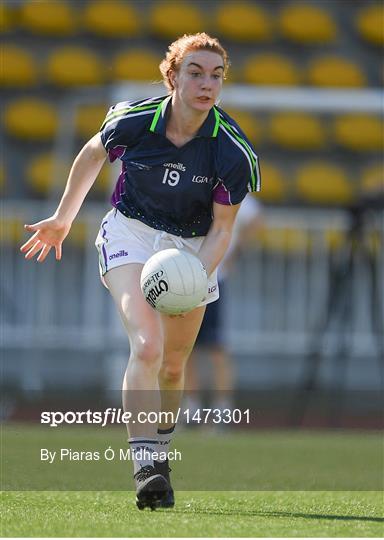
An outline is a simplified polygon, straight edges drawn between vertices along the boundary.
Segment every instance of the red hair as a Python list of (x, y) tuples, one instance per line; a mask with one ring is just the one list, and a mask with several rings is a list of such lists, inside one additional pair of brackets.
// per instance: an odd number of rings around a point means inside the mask
[(198, 50), (207, 50), (218, 54), (222, 57), (224, 64), (224, 79), (229, 66), (229, 61), (227, 52), (216, 38), (213, 38), (204, 32), (190, 35), (185, 34), (169, 45), (168, 50), (165, 57), (162, 61), (159, 66), (161, 74), (162, 74), (164, 83), (170, 92), (174, 91), (174, 87), (170, 77), (170, 71), (177, 71), (187, 53)]

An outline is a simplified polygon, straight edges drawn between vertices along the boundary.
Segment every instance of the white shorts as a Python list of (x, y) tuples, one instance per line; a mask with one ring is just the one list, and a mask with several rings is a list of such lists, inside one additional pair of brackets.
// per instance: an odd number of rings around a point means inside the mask
[[(158, 251), (174, 247), (187, 250), (195, 254), (198, 252), (205, 237), (184, 238), (152, 228), (140, 221), (126, 217), (114, 207), (107, 213), (103, 219), (95, 244), (99, 254), (99, 269), (102, 282), (107, 287), (103, 276), (113, 268), (131, 263), (145, 264), (148, 259)], [(216, 270), (209, 276), (207, 296), (199, 306), (205, 305), (217, 300), (219, 296), (219, 289)]]

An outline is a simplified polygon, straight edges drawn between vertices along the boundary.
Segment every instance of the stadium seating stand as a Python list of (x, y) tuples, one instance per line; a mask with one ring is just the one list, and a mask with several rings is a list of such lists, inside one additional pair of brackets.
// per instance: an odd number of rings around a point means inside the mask
[(4, 113), (4, 123), (8, 135), (24, 140), (35, 141), (47, 141), (54, 137), (56, 133), (58, 120), (56, 111), (53, 105), (41, 99), (33, 98), (21, 98), (14, 100), (7, 104)]
[(352, 184), (349, 180), (343, 168), (339, 165), (322, 161), (313, 161), (298, 167), (294, 181), (297, 196), (301, 202), (314, 204), (331, 206), (338, 205), (348, 205), (352, 203), (354, 195)]
[(279, 23), (280, 31), (283, 37), (295, 43), (310, 44), (323, 44), (332, 42), (336, 39), (337, 33), (337, 26), (329, 11), (321, 6), (300, 2), (287, 5), (280, 11)]
[(63, 87), (71, 87), (95, 85), (101, 84), (105, 79), (105, 70), (103, 60), (92, 49), (78, 46), (65, 46), (56, 49), (50, 55), (47, 62), (46, 71), (47, 80), (52, 84)]
[(259, 5), (249, 2), (233, 1), (220, 4), (216, 11), (214, 24), (217, 33), (224, 38), (240, 42), (251, 42), (271, 40), (273, 32), (272, 20), (268, 13)]
[(308, 113), (292, 112), (282, 112), (271, 115), (269, 126), (269, 133), (271, 142), (287, 149), (296, 150), (318, 150), (324, 148), (326, 143), (326, 132), (320, 119), (316, 116)]
[(112, 60), (111, 74), (111, 78), (118, 81), (125, 80), (151, 81), (160, 80), (159, 65), (161, 58), (156, 53), (148, 49), (128, 49), (119, 52)]
[(268, 53), (259, 54), (250, 56), (246, 59), (243, 68), (243, 75), (244, 81), (251, 84), (270, 85), (296, 86), (300, 83), (301, 75), (295, 63), (291, 61), (289, 57), (283, 55)]
[(69, 36), (75, 33), (78, 27), (78, 12), (74, 4), (63, 0), (37, 0), (26, 0), (21, 6), (20, 11), (21, 19), (21, 23), (24, 28), (32, 33), (44, 35), (61, 36)]
[(366, 85), (366, 77), (361, 67), (354, 60), (335, 55), (328, 55), (315, 58), (310, 62), (307, 73), (307, 79), (309, 84), (322, 87), (336, 87), (340, 88), (353, 87), (362, 87)]
[[(149, 13), (149, 18), (148, 22), (150, 31), (156, 36), (169, 40), (174, 40), (180, 35), (204, 31), (208, 31), (208, 22), (198, 3), (194, 3), (183, 0), (176, 2), (169, 0), (159, 0), (152, 3)], [(177, 30), (174, 29), (177, 24)]]
[(15, 88), (15, 87), (24, 88), (29, 88), (36, 85), (38, 81), (38, 70), (34, 56), (30, 54), (30, 52), (24, 48), (13, 44), (3, 44), (1, 48), (1, 62), (0, 79), (2, 87)]
[(86, 4), (83, 14), (83, 23), (86, 30), (98, 36), (108, 38), (126, 38), (138, 35), (140, 31), (141, 27), (140, 19), (133, 5), (127, 2), (119, 0), (94, 0)]
[(361, 9), (357, 15), (355, 23), (359, 34), (366, 41), (374, 45), (380, 46), (384, 45), (384, 6), (382, 2), (378, 2), (378, 3), (366, 5)]
[(76, 116), (76, 133), (79, 137), (84, 139), (88, 139), (98, 132), (105, 118), (108, 108), (107, 104), (93, 104), (89, 105), (84, 105), (78, 108)]
[(365, 152), (363, 151), (379, 152), (384, 150), (384, 127), (383, 120), (374, 115), (362, 114), (345, 114), (347, 115), (337, 116), (334, 121), (334, 137), (336, 144), (348, 150), (355, 152)]

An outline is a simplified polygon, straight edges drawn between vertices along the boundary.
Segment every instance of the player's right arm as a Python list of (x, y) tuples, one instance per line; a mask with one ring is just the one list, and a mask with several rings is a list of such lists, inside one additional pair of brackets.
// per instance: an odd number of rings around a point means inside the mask
[(69, 232), (73, 221), (79, 211), (86, 196), (96, 179), (107, 157), (107, 153), (101, 140), (100, 132), (88, 141), (74, 160), (63, 195), (57, 209), (53, 215), (47, 219), (31, 225), (25, 225), (26, 230), (33, 233), (31, 237), (19, 250), (24, 253), (26, 259), (32, 259), (38, 252), (37, 262), (43, 262), (51, 249), (55, 248), (56, 259), (60, 261), (62, 252), (62, 244)]

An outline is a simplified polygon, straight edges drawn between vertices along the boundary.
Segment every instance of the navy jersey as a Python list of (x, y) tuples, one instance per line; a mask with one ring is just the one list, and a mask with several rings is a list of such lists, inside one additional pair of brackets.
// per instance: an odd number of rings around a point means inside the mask
[(212, 206), (214, 200), (222, 204), (239, 204), (248, 191), (258, 191), (260, 187), (260, 176), (257, 156), (251, 144), (239, 127), (226, 113), (216, 106), (211, 109), (205, 121), (194, 138), (180, 148), (166, 138), (166, 123), (171, 105), (171, 95), (132, 102), (122, 102), (110, 109), (101, 128), (101, 138), (111, 162), (118, 158), (122, 161), (122, 169), (111, 200), (112, 204), (127, 217), (139, 220), (153, 228), (184, 237), (206, 236), (212, 222)]

